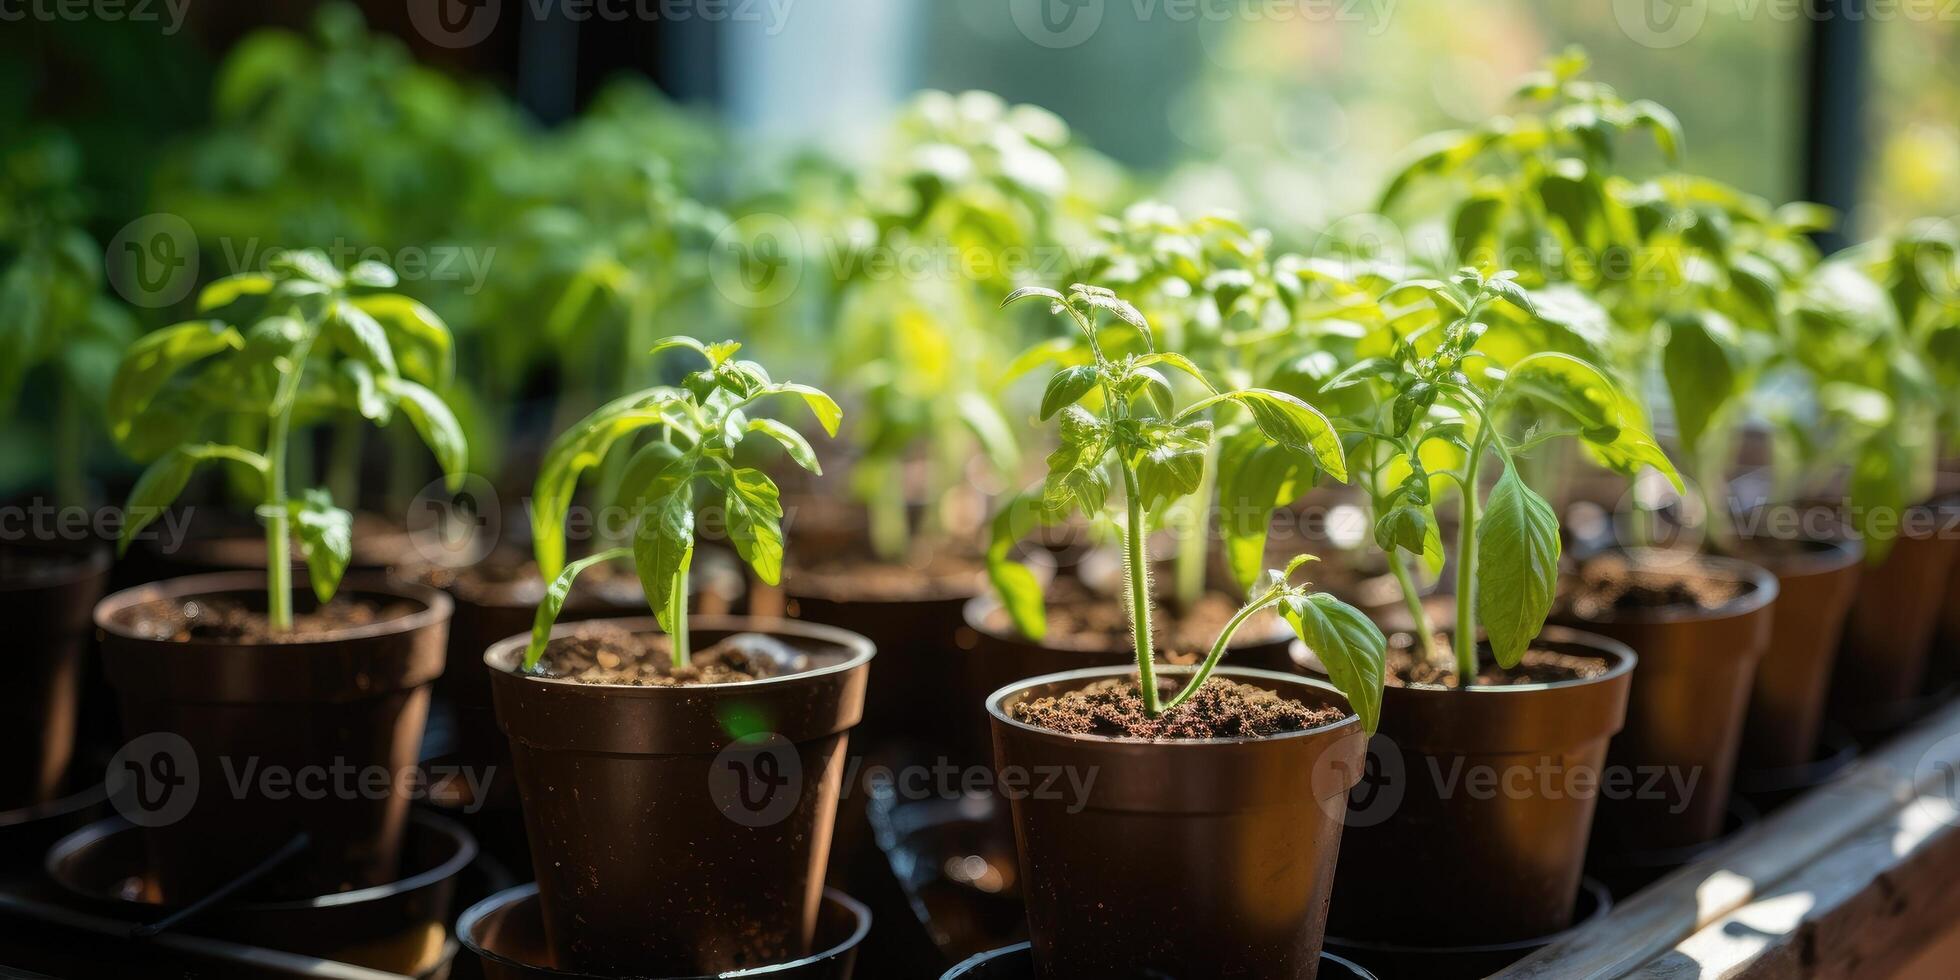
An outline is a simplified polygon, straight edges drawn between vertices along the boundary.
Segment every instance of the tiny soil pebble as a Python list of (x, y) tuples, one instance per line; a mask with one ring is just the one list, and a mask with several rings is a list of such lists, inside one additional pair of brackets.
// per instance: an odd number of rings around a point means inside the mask
[[(1473, 686), (1488, 687), (1560, 682), (1601, 676), (1609, 669), (1608, 663), (1600, 658), (1567, 654), (1539, 648), (1527, 649), (1516, 667), (1505, 669), (1487, 657), (1481, 658), (1480, 667)], [(1452, 656), (1452, 647), (1446, 635), (1439, 634), (1435, 637), (1438, 657), (1436, 661), (1422, 660), (1410, 647), (1414, 639), (1407, 634), (1396, 634), (1387, 653), (1385, 684), (1391, 687), (1418, 688), (1454, 688), (1459, 686)]]
[(327, 637), (346, 630), (387, 622), (413, 614), (421, 607), (408, 603), (378, 603), (366, 600), (339, 598), (314, 610), (294, 613), (291, 631), (273, 631), (266, 614), (227, 598), (156, 601), (133, 607), (123, 614), (123, 621), (133, 634), (150, 639), (178, 642), (214, 641), (250, 644), (301, 642)]
[[(1042, 644), (1057, 649), (1092, 650), (1129, 649), (1132, 637), (1128, 611), (1122, 599), (1096, 593), (1075, 579), (1058, 579), (1047, 589), (1047, 631)], [(1241, 605), (1227, 594), (1214, 592), (1203, 595), (1182, 615), (1160, 604), (1153, 608), (1152, 625), (1157, 648), (1174, 664), (1199, 661)], [(1235, 636), (1233, 646), (1241, 646), (1273, 635), (1283, 629), (1280, 619), (1264, 610), (1247, 621)], [(1016, 632), (1006, 611), (997, 607), (990, 611), (987, 627), (1010, 635)]]
[[(1011, 707), (1013, 717), (1030, 725), (1066, 734), (1149, 739), (1200, 739), (1256, 737), (1305, 730), (1342, 720), (1347, 713), (1336, 707), (1312, 707), (1269, 690), (1213, 676), (1184, 704), (1153, 719), (1145, 713), (1135, 677), (1103, 679), (1057, 696), (1027, 699)], [(1167, 700), (1186, 678), (1162, 678), (1159, 689)]]
[(572, 635), (553, 640), (547, 647), (538, 671), (542, 676), (600, 685), (671, 687), (739, 683), (795, 673), (807, 668), (808, 657), (773, 638), (760, 634), (737, 634), (692, 653), (689, 664), (678, 668), (673, 664), (671, 639), (663, 634), (638, 634), (611, 626), (600, 625), (583, 628)]
[(1721, 609), (1742, 596), (1746, 587), (1740, 583), (1698, 574), (1686, 569), (1674, 570), (1636, 567), (1622, 556), (1607, 554), (1588, 561), (1564, 583), (1557, 603), (1563, 614), (1582, 619), (1607, 617), (1618, 611), (1682, 608), (1706, 610)]

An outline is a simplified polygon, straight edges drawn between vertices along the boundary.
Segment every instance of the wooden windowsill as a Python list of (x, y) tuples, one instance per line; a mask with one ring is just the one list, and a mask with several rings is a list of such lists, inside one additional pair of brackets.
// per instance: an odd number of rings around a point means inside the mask
[(1900, 970), (1920, 950), (1960, 922), (1960, 713), (1960, 704), (1949, 705), (1860, 760), (1838, 780), (1793, 801), (1706, 858), (1669, 875), (1620, 904), (1611, 913), (1497, 974), (1509, 980), (1579, 980), (1583, 978), (1882, 978)]

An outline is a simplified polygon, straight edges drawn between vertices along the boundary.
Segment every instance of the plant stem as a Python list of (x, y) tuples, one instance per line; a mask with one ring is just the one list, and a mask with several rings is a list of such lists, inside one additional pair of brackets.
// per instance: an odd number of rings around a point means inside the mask
[(1169, 711), (1177, 707), (1193, 696), (1209, 677), (1228, 649), (1230, 640), (1247, 619), (1270, 603), (1262, 597), (1243, 606), (1221, 630), (1206, 658), (1193, 673), (1190, 679), (1174, 697), (1163, 705), (1163, 711)]
[(1456, 604), (1456, 632), (1452, 643), (1459, 685), (1468, 687), (1477, 673), (1477, 640), (1475, 619), (1477, 547), (1476, 528), (1480, 506), (1478, 495), (1480, 464), (1491, 435), (1487, 418), (1471, 448), (1460, 485), (1462, 500), (1458, 542)]
[(1437, 663), (1440, 659), (1434, 637), (1435, 630), (1403, 555), (1398, 550), (1391, 548), (1387, 550), (1387, 562), (1397, 582), (1412, 622), (1422, 660), (1426, 663)]
[(292, 629), (291, 548), (287, 509), (286, 476), (286, 450), (291, 421), (291, 406), (289, 402), (275, 413), (271, 419), (266, 442), (268, 469), (265, 479), (266, 493), (263, 515), (266, 519), (268, 552), (268, 617), (272, 630), (282, 632)]
[(1162, 712), (1154, 674), (1154, 648), (1151, 618), (1148, 559), (1142, 500), (1135, 474), (1127, 462), (1118, 462), (1124, 479), (1126, 502), (1125, 569), (1135, 654), (1138, 666), (1140, 694), (1147, 716), (1155, 717)]
[(82, 407), (72, 385), (63, 380), (57, 383), (54, 458), (54, 488), (57, 505), (63, 507), (84, 507), (88, 505), (84, 466), (87, 445), (82, 432)]
[(691, 661), (691, 653), (688, 614), (688, 592), (692, 551), (691, 546), (684, 554), (675, 575), (674, 587), (669, 598), (669, 618), (673, 625), (670, 631), (673, 665), (677, 670), (688, 666)]

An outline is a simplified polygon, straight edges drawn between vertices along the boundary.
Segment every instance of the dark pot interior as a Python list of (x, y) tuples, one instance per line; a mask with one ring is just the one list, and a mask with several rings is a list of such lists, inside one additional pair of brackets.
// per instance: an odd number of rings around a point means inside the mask
[[(1318, 960), (1348, 790), (1360, 776), (1366, 738), (1356, 717), (1300, 732), (1262, 738), (1148, 741), (1058, 734), (1013, 720), (1008, 711), (1021, 700), (1059, 694), (1095, 680), (1129, 675), (1130, 666), (1048, 674), (999, 689), (987, 700), (1001, 773), (1026, 772), (1031, 791), (1009, 794), (1017, 832), (1021, 878), (1039, 977), (1086, 980), (1164, 976), (1244, 976), (1312, 980)], [(1310, 705), (1348, 706), (1325, 682), (1274, 672), (1221, 666), (1217, 675), (1280, 692)], [(1052, 772), (1058, 777), (1047, 792), (1036, 789)], [(1189, 672), (1189, 668), (1166, 668), (1166, 676)]]
[(107, 550), (81, 553), (7, 543), (1, 568), (18, 574), (0, 574), (0, 618), (13, 642), (8, 681), (0, 691), (0, 734), (13, 759), (0, 772), (0, 810), (11, 810), (56, 800), (74, 753), (85, 657), (90, 637), (90, 614), (107, 585), (110, 563)]
[[(412, 789), (433, 679), (440, 673), (451, 600), (437, 590), (389, 583), (378, 575), (349, 575), (340, 594), (415, 609), (396, 619), (290, 642), (254, 644), (212, 640), (177, 642), (135, 635), (125, 618), (131, 609), (151, 602), (220, 597), (263, 609), (265, 575), (243, 572), (183, 578), (115, 593), (96, 607), (108, 677), (118, 692), (131, 756), (120, 774), (157, 825), (145, 827), (160, 900), (176, 903), (199, 897), (239, 876), (305, 832), (310, 844), (262, 884), (269, 894), (291, 899), (386, 884), (397, 879)], [(311, 608), (311, 589), (295, 593), (295, 610)], [(190, 793), (188, 808), (175, 817), (182, 792)]]
[(1611, 742), (1607, 763), (1610, 773), (1630, 781), (1626, 790), (1599, 801), (1593, 850), (1647, 851), (1695, 845), (1718, 837), (1730, 793), (1756, 666), (1768, 648), (1778, 581), (1763, 568), (1736, 560), (1671, 552), (1626, 551), (1634, 568), (1662, 570), (1738, 583), (1742, 593), (1718, 610), (1683, 607), (1627, 609), (1588, 619), (1553, 614), (1561, 623), (1623, 642), (1639, 656), (1623, 729)]
[(1410, 947), (1448, 947), (1528, 941), (1561, 931), (1573, 922), (1609, 740), (1623, 727), (1631, 688), (1646, 662), (1617, 641), (1556, 627), (1546, 629), (1534, 646), (1609, 662), (1601, 676), (1550, 683), (1448, 689), (1393, 687), (1385, 689), (1380, 730), (1370, 742), (1366, 775), (1350, 797), (1328, 931), (1350, 942), (1391, 942)]
[[(455, 925), (458, 939), (478, 960), (482, 975), (489, 980), (611, 980), (615, 975), (582, 973), (558, 967), (551, 945), (547, 942), (535, 884), (525, 884), (495, 894), (466, 910)], [(863, 905), (835, 889), (824, 889), (810, 955), (781, 963), (758, 966), (741, 972), (741, 977), (766, 977), (775, 980), (850, 980), (858, 950), (873, 925), (870, 913)], [(665, 978), (669, 980), (711, 980), (707, 976)]]
[[(816, 929), (849, 732), (862, 715), (872, 647), (863, 637), (812, 623), (700, 615), (689, 620), (698, 649), (738, 632), (765, 632), (797, 647), (812, 659), (808, 670), (740, 684), (660, 688), (584, 684), (517, 674), (525, 636), (494, 644), (484, 656), (500, 723), (509, 737), (548, 939), (564, 968), (603, 974), (689, 976), (751, 968), (807, 955)], [(637, 633), (658, 632), (649, 618), (599, 621)], [(588, 624), (569, 624), (553, 634), (567, 636)]]
[[(478, 854), (473, 839), (454, 822), (420, 812), (412, 820), (403, 853), (402, 877), (383, 885), (293, 900), (250, 899), (221, 903), (173, 927), (173, 931), (240, 942), (407, 975), (421, 975), (447, 957), (447, 927), (459, 877)], [(63, 838), (46, 854), (45, 867), (50, 879), (90, 911), (133, 922), (156, 922), (175, 909), (155, 901), (156, 881), (146, 869), (147, 855), (140, 832), (120, 817), (94, 823)]]

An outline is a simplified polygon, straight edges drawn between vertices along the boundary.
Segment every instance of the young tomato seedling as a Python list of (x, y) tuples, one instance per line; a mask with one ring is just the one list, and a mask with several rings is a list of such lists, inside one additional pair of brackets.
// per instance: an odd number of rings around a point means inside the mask
[[(258, 481), (268, 546), (268, 620), (275, 631), (292, 628), (291, 539), (296, 528), (316, 596), (324, 603), (333, 596), (352, 554), (351, 517), (321, 488), (293, 499), (287, 489), (288, 449), (294, 426), (349, 410), (382, 426), (401, 412), (436, 455), (452, 490), (459, 487), (467, 465), (468, 448), (453, 412), (431, 387), (448, 374), (451, 342), (447, 327), (416, 301), (387, 292), (399, 282), (392, 269), (367, 260), (342, 273), (318, 250), (276, 252), (263, 273), (247, 273), (215, 281), (201, 293), (198, 306), (250, 324), (244, 330), (218, 319), (181, 323), (144, 336), (129, 347), (111, 385), (107, 410), (114, 436), (133, 457), (155, 460), (132, 488), (119, 547), (123, 549), (177, 497), (201, 463), (219, 461), (240, 465)], [(225, 432), (259, 437), (257, 450), (232, 442), (193, 442), (196, 434), (221, 417), (234, 423)]]
[[(1458, 683), (1468, 685), (1478, 672), (1475, 637), (1481, 623), (1499, 665), (1513, 668), (1540, 631), (1555, 599), (1561, 545), (1558, 518), (1551, 505), (1519, 476), (1518, 458), (1557, 437), (1578, 437), (1599, 463), (1629, 476), (1650, 465), (1680, 484), (1671, 464), (1649, 433), (1641, 410), (1597, 367), (1571, 354), (1541, 350), (1524, 354), (1504, 368), (1478, 348), (1496, 324), (1513, 325), (1536, 317), (1534, 299), (1504, 271), (1489, 278), (1465, 268), (1448, 280), (1409, 280), (1389, 288), (1384, 301), (1409, 292), (1424, 294), (1431, 306), (1388, 320), (1377, 343), (1390, 349), (1380, 356), (1364, 357), (1327, 383), (1330, 392), (1368, 383), (1378, 395), (1369, 411), (1351, 425), (1376, 515), (1375, 535), (1402, 590), (1424, 655), (1437, 657), (1432, 629), (1402, 552), (1411, 552), (1440, 567), (1443, 553), (1433, 505), (1438, 477), (1454, 484), (1460, 495), (1454, 655)], [(1515, 437), (1505, 434), (1506, 411), (1528, 407), (1570, 419), (1571, 427), (1545, 427), (1541, 420)], [(1486, 495), (1481, 478), (1483, 463), (1494, 454), (1504, 470)], [(1517, 341), (1530, 332), (1505, 329), (1506, 340)]]
[[(1250, 600), (1232, 617), (1186, 685), (1166, 702), (1159, 693), (1155, 678), (1147, 536), (1154, 516), (1201, 487), (1205, 459), (1217, 433), (1207, 413), (1235, 406), (1245, 411), (1265, 439), (1344, 481), (1347, 467), (1334, 426), (1319, 412), (1293, 396), (1261, 388), (1220, 389), (1185, 355), (1156, 349), (1150, 324), (1135, 308), (1105, 288), (1076, 283), (1067, 295), (1038, 286), (1014, 290), (1005, 302), (1037, 297), (1076, 323), (1092, 356), (1089, 362), (1064, 368), (1048, 382), (1039, 412), (1044, 420), (1059, 416), (1059, 445), (1048, 458), (1049, 472), (1039, 492), (1022, 495), (1000, 514), (988, 561), (997, 589), (1020, 627), (1032, 637), (1041, 635), (1041, 595), (1032, 573), (1006, 559), (1014, 528), (1024, 518), (1052, 524), (1077, 509), (1092, 518), (1109, 506), (1112, 476), (1122, 484), (1126, 595), (1141, 696), (1146, 712), (1153, 717), (1188, 700), (1212, 673), (1237, 629), (1258, 612), (1273, 607), (1322, 658), (1331, 677), (1371, 732), (1377, 723), (1386, 640), (1365, 615), (1333, 597), (1287, 584), (1292, 573), (1310, 558), (1305, 555), (1255, 581)], [(1131, 330), (1142, 351), (1112, 359), (1099, 337), (1097, 320), (1105, 312)], [(1207, 394), (1178, 411), (1169, 385), (1154, 365), (1163, 365), (1190, 375)]]
[[(691, 659), (687, 613), (688, 575), (695, 544), (696, 481), (704, 481), (721, 494), (727, 530), (737, 552), (770, 585), (779, 583), (785, 549), (778, 486), (759, 470), (736, 465), (735, 450), (751, 432), (777, 441), (792, 459), (812, 473), (821, 473), (813, 448), (795, 429), (774, 419), (747, 416), (748, 406), (770, 395), (800, 395), (828, 434), (835, 435), (842, 413), (830, 395), (808, 385), (773, 381), (760, 363), (732, 358), (742, 345), (731, 340), (710, 344), (679, 335), (658, 341), (652, 351), (684, 347), (706, 359), (707, 368), (690, 373), (679, 387), (656, 387), (617, 399), (595, 411), (558, 438), (542, 463), (532, 506), (536, 559), (542, 575), (552, 581), (538, 609), (523, 669), (534, 670), (543, 656), (552, 628), (578, 573), (595, 564), (631, 556), (646, 597), (661, 627), (670, 634), (673, 665), (683, 668)], [(633, 546), (606, 550), (567, 564), (565, 523), (580, 474), (606, 460), (619, 441), (643, 433), (657, 434), (628, 457), (612, 504), (632, 514), (636, 528)]]

